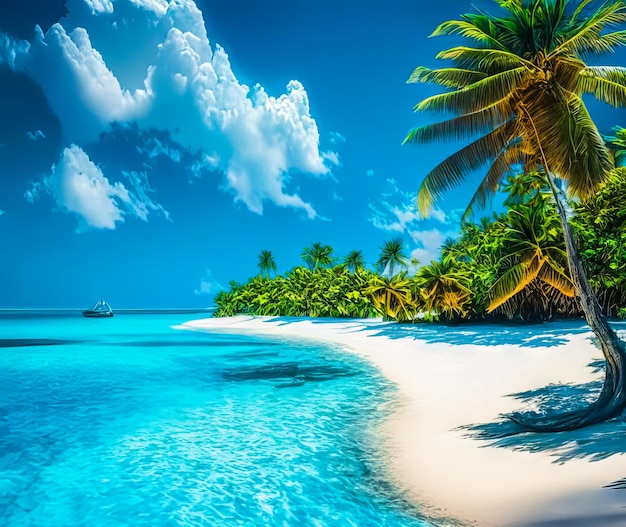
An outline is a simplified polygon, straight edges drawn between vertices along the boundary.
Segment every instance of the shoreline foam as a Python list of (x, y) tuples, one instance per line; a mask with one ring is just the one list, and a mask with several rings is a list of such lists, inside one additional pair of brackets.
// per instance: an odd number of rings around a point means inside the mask
[[(338, 345), (367, 359), (400, 389), (399, 403), (384, 425), (385, 449), (393, 482), (431, 514), (456, 518), (481, 527), (528, 526), (609, 526), (626, 524), (626, 492), (602, 488), (626, 476), (626, 466), (620, 452), (614, 452), (609, 442), (601, 445), (602, 437), (626, 437), (626, 425), (620, 421), (566, 434), (525, 434), (517, 447), (500, 448), (468, 436), (459, 427), (496, 421), (500, 414), (522, 408), (522, 402), (506, 396), (559, 383), (585, 383), (601, 379), (602, 373), (588, 366), (601, 355), (589, 340), (590, 332), (574, 331), (549, 343), (539, 340), (535, 346), (531, 340), (542, 336), (529, 334), (526, 345), (511, 343), (496, 345), (477, 344), (476, 331), (491, 331), (487, 326), (467, 332), (467, 343), (447, 344), (445, 336), (427, 341), (418, 325), (413, 332), (394, 324), (369, 320), (333, 320), (238, 316), (195, 320), (180, 326), (186, 329), (272, 335), (311, 339)], [(457, 342), (463, 340), (463, 327), (454, 332)]]

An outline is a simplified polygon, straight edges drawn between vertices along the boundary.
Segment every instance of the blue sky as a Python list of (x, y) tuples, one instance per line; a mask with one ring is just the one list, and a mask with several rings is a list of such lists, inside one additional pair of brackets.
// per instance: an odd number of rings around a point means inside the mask
[[(467, 0), (428, 4), (415, 0), (364, 1), (253, 0), (8, 0), (0, 5), (0, 232), (3, 250), (0, 268), (0, 307), (81, 307), (92, 303), (103, 290), (113, 307), (203, 307), (211, 304), (212, 295), (232, 279), (242, 281), (256, 273), (257, 255), (263, 248), (273, 251), (281, 273), (300, 263), (302, 248), (318, 241), (332, 245), (338, 257), (359, 248), (373, 264), (384, 241), (402, 235), (411, 254), (424, 263), (437, 256), (439, 244), (458, 229), (458, 209), (464, 207), (475, 182), (450, 193), (428, 221), (419, 219), (415, 206), (416, 192), (424, 175), (454, 149), (454, 145), (400, 146), (407, 131), (427, 118), (412, 114), (412, 105), (433, 92), (432, 88), (404, 83), (417, 65), (436, 66), (435, 53), (455, 43), (447, 38), (427, 38), (437, 24), (472, 9)], [(591, 105), (592, 112), (603, 132), (626, 122), (623, 111)], [(608, 63), (624, 63), (624, 54), (608, 58)], [(489, 8), (494, 3), (484, 0), (473, 5)]]

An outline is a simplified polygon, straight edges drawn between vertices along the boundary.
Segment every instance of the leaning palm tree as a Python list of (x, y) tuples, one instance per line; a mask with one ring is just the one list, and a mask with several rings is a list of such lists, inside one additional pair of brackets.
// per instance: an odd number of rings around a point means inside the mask
[(581, 97), (587, 93), (615, 107), (626, 105), (626, 68), (588, 65), (585, 61), (626, 44), (626, 31), (616, 29), (626, 23), (626, 6), (622, 0), (608, 0), (598, 5), (590, 0), (495, 0), (504, 15), (496, 16), (479, 11), (441, 24), (433, 35), (458, 35), (472, 41), (474, 45), (459, 46), (440, 52), (436, 58), (452, 61), (452, 66), (434, 70), (418, 66), (408, 82), (425, 82), (449, 88), (445, 93), (426, 98), (415, 107), (416, 111), (433, 111), (446, 115), (447, 120), (411, 130), (404, 142), (421, 143), (444, 140), (472, 141), (432, 170), (422, 182), (418, 196), (418, 208), (425, 214), (442, 194), (478, 169), (488, 167), (485, 176), (469, 203), (469, 208), (486, 205), (504, 177), (515, 165), (522, 165), (526, 171), (540, 171), (551, 191), (561, 220), (570, 276), (586, 320), (598, 338), (606, 361), (605, 381), (599, 398), (586, 408), (525, 423), (527, 429), (539, 431), (559, 431), (579, 428), (617, 416), (626, 406), (626, 350), (607, 322), (583, 269), (567, 216), (565, 187), (570, 197), (584, 200), (591, 197), (613, 167), (613, 160)]
[(405, 250), (404, 242), (402, 238), (398, 237), (384, 243), (383, 247), (381, 249), (381, 254), (377, 264), (383, 274), (388, 269), (388, 274), (391, 278), (395, 275), (394, 271), (396, 267), (406, 268), (408, 258), (404, 251)]
[(258, 257), (258, 265), (261, 275), (269, 278), (271, 271), (276, 272), (277, 268), (274, 257), (271, 251), (266, 250), (262, 250)]
[(361, 250), (352, 250), (345, 256), (342, 263), (345, 268), (352, 271), (353, 273), (365, 268), (365, 261)]
[(310, 270), (316, 270), (320, 267), (329, 267), (335, 262), (335, 258), (333, 256), (333, 248), (328, 245), (323, 245), (317, 241), (309, 247), (305, 248), (301, 256), (303, 260)]

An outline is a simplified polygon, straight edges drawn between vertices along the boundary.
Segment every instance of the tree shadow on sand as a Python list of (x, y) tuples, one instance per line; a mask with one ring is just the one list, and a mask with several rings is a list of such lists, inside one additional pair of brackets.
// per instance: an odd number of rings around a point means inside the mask
[(345, 332), (368, 332), (373, 336), (381, 336), (394, 340), (407, 338), (431, 343), (442, 343), (452, 345), (471, 345), (492, 346), (513, 345), (523, 347), (554, 347), (567, 344), (571, 335), (589, 333), (589, 328), (582, 321), (570, 320), (538, 324), (501, 323), (493, 324), (478, 324), (448, 325), (424, 323), (373, 322), (368, 320), (359, 320), (335, 318), (271, 317), (266, 322), (281, 325), (286, 325), (304, 321), (321, 325), (338, 324), (353, 326)]
[[(525, 432), (522, 427), (510, 419), (507, 415), (503, 415), (501, 420), (494, 422), (481, 424), (465, 425), (455, 430), (464, 432), (465, 437), (485, 441), (484, 447), (508, 448), (515, 451), (532, 452), (545, 452), (555, 459), (552, 463), (563, 464), (574, 459), (585, 459), (592, 462), (603, 460), (615, 455), (626, 453), (626, 416), (621, 416), (606, 422), (578, 430), (554, 433), (543, 433)], [(539, 414), (558, 414), (584, 407), (597, 398), (602, 388), (602, 380), (582, 384), (550, 385), (541, 388), (508, 395), (523, 403), (526, 409), (516, 413), (516, 417), (529, 418), (535, 417)], [(626, 478), (613, 483), (607, 482), (607, 488), (626, 490)], [(588, 365), (596, 373), (603, 371), (603, 360), (595, 360)]]

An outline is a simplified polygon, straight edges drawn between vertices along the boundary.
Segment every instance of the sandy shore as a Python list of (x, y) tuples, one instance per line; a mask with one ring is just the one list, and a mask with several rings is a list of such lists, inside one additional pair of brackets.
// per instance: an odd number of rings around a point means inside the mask
[(602, 356), (589, 340), (590, 334), (575, 324), (545, 325), (529, 329), (493, 327), (438, 328), (434, 326), (403, 326), (377, 321), (328, 321), (263, 317), (235, 317), (192, 321), (184, 325), (188, 329), (290, 336), (324, 341), (366, 357), (399, 388), (399, 405), (384, 427), (385, 449), (389, 459), (390, 477), (431, 515), (456, 518), (468, 524), (489, 527), (521, 526), (550, 527), (608, 527), (626, 525), (626, 491), (602, 488), (626, 476), (626, 424), (621, 421), (608, 423), (577, 432), (556, 434), (523, 434), (506, 439), (506, 446), (493, 446), (494, 440), (481, 440), (458, 428), (470, 425), (496, 423), (501, 413), (525, 408), (523, 401), (509, 395), (544, 388), (556, 383), (579, 384), (601, 379), (603, 373), (588, 365)]

